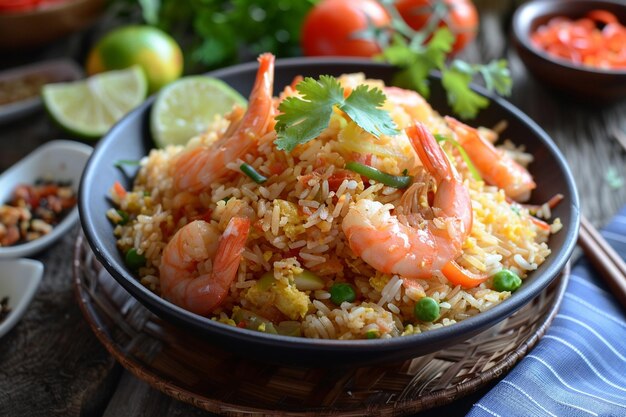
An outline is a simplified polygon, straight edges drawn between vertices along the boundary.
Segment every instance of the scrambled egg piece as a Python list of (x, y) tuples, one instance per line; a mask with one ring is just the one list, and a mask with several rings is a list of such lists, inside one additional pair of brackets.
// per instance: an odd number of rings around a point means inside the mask
[(275, 306), (279, 311), (292, 320), (302, 319), (307, 313), (309, 309), (310, 300), (307, 294), (297, 289), (294, 283), (286, 279), (276, 280), (270, 285), (266, 286), (257, 284), (249, 289), (244, 298), (256, 306), (261, 308), (269, 306)]
[(370, 278), (369, 282), (372, 287), (379, 292), (382, 292), (383, 289), (388, 282), (389, 282), (390, 278), (388, 275), (384, 274), (376, 273), (376, 275)]
[(298, 235), (305, 231), (303, 224), (306, 219), (301, 217), (298, 212), (297, 205), (291, 202), (283, 200), (277, 199), (274, 200), (274, 204), (278, 205), (280, 209), (281, 217), (285, 217), (287, 219), (287, 223), (282, 227), (286, 236), (290, 239), (294, 239)]

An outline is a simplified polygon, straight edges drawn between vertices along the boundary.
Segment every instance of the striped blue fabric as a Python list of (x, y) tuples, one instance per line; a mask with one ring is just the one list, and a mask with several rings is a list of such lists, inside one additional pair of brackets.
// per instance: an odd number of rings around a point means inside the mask
[[(517, 417), (565, 416), (569, 417), (608, 416), (626, 416), (626, 313), (609, 292), (586, 259), (582, 258), (574, 266), (562, 306), (547, 333), (534, 349), (501, 381), (470, 410), (468, 417)], [(622, 257), (626, 259), (626, 208), (624, 208), (601, 233)]]

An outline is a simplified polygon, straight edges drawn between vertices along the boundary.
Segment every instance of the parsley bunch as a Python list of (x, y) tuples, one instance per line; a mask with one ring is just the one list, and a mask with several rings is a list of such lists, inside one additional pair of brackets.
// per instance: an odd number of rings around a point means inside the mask
[(277, 135), (275, 142), (278, 149), (290, 151), (298, 145), (305, 143), (319, 136), (328, 126), (335, 106), (347, 114), (359, 127), (375, 136), (384, 135), (394, 135), (398, 133), (396, 126), (388, 112), (380, 108), (384, 104), (386, 97), (380, 89), (374, 87), (369, 89), (367, 85), (359, 85), (348, 97), (344, 99), (344, 90), (337, 79), (328, 75), (321, 75), (318, 80), (308, 77), (296, 85), (296, 89), (302, 97), (292, 96), (282, 101), (279, 106), (280, 115), (276, 117), (277, 122), (275, 128)]
[(299, 44), (301, 27), (307, 13), (318, 0), (122, 0), (110, 0), (110, 1), (129, 5), (139, 3), (144, 21), (165, 30), (177, 40), (185, 52), (185, 61), (186, 72), (197, 72), (205, 69), (229, 65), (237, 62), (251, 60), (262, 52), (273, 52), (277, 57), (296, 56), (301, 53)]
[(512, 82), (506, 59), (495, 60), (485, 65), (478, 64), (472, 65), (458, 59), (448, 62), (447, 55), (452, 49), (455, 39), (452, 33), (445, 27), (437, 27), (444, 18), (449, 6), (444, 2), (436, 2), (431, 16), (425, 27), (418, 31), (413, 30), (403, 19), (394, 4), (394, 0), (378, 0), (388, 12), (392, 19), (390, 27), (374, 27), (371, 21), (368, 29), (357, 34), (358, 37), (376, 40), (383, 52), (376, 59), (389, 63), (399, 68), (394, 84), (402, 87), (415, 89), (427, 99), (430, 92), (427, 75), (433, 70), (440, 70), (442, 78), (442, 84), (447, 93), (447, 99), (454, 113), (465, 119), (474, 118), (480, 109), (486, 108), (489, 103), (487, 99), (471, 90), (469, 85), (476, 76), (481, 75), (488, 91), (495, 91), (501, 95), (507, 96), (511, 94)]

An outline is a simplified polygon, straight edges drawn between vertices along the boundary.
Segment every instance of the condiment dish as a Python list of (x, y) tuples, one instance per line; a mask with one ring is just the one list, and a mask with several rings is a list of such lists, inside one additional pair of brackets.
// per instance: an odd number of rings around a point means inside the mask
[(37, 290), (42, 278), (44, 270), (44, 266), (40, 261), (29, 259), (13, 259), (11, 260), (0, 260), (0, 299), (8, 296), (8, 304), (10, 311), (4, 320), (0, 324), (0, 337), (3, 336), (13, 328), (25, 313)]
[(626, 25), (626, 3), (621, 0), (600, 0), (596, 1), (584, 0), (534, 0), (525, 3), (518, 7), (513, 16), (512, 30), (513, 40), (519, 56), (529, 71), (539, 80), (549, 87), (576, 98), (597, 102), (604, 101), (612, 101), (626, 97), (626, 70), (612, 69), (603, 69), (579, 65), (564, 59), (556, 58), (532, 44), (530, 35), (539, 27), (545, 24), (554, 17), (564, 17), (572, 19), (580, 19), (592, 10), (605, 10), (615, 15), (622, 25)]
[[(16, 186), (20, 184), (33, 184), (39, 179), (50, 179), (56, 181), (71, 182), (72, 189), (77, 192), (83, 170), (92, 151), (91, 147), (85, 144), (67, 140), (55, 140), (41, 146), (9, 169), (0, 176), (0, 203), (4, 203), (10, 199)], [(45, 249), (69, 231), (78, 219), (78, 210), (75, 206), (60, 223), (54, 227), (50, 233), (29, 242), (8, 246), (0, 247), (0, 259), (27, 256), (35, 254)]]
[[(31, 88), (30, 94), (21, 99), (3, 104), (0, 100), (0, 123), (4, 123), (29, 114), (41, 107), (42, 103), (40, 92), (42, 84), (72, 81), (82, 78), (84, 74), (81, 68), (74, 61), (63, 59), (45, 61), (34, 64), (8, 69), (0, 72), (0, 95), (4, 94), (6, 98), (8, 92), (1, 92), (3, 83), (9, 88)], [(30, 83), (36, 83), (39, 85), (27, 85)]]

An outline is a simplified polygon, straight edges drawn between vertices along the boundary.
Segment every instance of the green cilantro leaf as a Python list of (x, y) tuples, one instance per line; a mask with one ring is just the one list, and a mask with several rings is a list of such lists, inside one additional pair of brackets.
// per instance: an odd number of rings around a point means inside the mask
[(350, 93), (350, 95), (340, 107), (352, 120), (364, 130), (375, 136), (386, 135), (394, 135), (398, 133), (395, 124), (387, 111), (380, 108), (384, 103), (386, 98), (383, 92), (377, 88), (368, 89), (368, 85), (360, 85)]
[(480, 66), (479, 70), (485, 82), (486, 87), (491, 91), (495, 90), (499, 95), (507, 96), (511, 94), (512, 82), (510, 72), (507, 65), (507, 61), (503, 59), (498, 60), (494, 60), (486, 65)]
[(394, 34), (394, 35), (389, 46), (384, 49), (382, 53), (374, 57), (377, 61), (385, 61), (393, 65), (401, 67), (408, 65), (415, 61), (415, 54), (409, 49), (408, 44), (402, 36), (398, 34)]
[(455, 38), (449, 29), (442, 27), (435, 31), (431, 40), (427, 44), (423, 55), (427, 62), (434, 68), (442, 69), (445, 65), (446, 56), (452, 49), (452, 45), (454, 44)]
[(290, 97), (282, 101), (279, 106), (280, 115), (276, 117), (277, 122), (275, 128), (278, 134), (275, 142), (278, 149), (290, 151), (299, 144), (308, 142), (321, 134), (329, 124), (334, 105), (344, 102), (343, 89), (339, 83), (333, 76), (321, 75), (318, 81), (308, 76), (296, 86), (296, 90), (301, 94), (302, 98)]
[[(425, 25), (418, 30), (412, 29), (398, 10), (395, 0), (378, 0), (391, 18), (391, 22), (385, 27), (393, 32), (391, 43), (377, 42), (382, 51), (375, 59), (396, 66), (398, 70), (394, 77), (393, 84), (403, 88), (414, 89), (427, 99), (430, 94), (429, 76), (432, 70), (439, 70), (442, 74), (442, 84), (447, 94), (448, 102), (454, 113), (465, 119), (475, 117), (479, 110), (488, 106), (489, 100), (472, 91), (468, 85), (477, 75), (481, 75), (488, 90), (506, 96), (511, 94), (512, 81), (506, 60), (495, 60), (485, 65), (475, 65), (459, 60), (447, 60), (456, 38), (446, 26), (438, 27), (441, 22), (449, 24), (447, 20), (451, 6), (443, 1), (430, 2), (428, 6), (429, 19)], [(414, 13), (426, 12), (416, 7)]]
[(302, 97), (290, 97), (282, 101), (279, 106), (280, 115), (276, 117), (277, 122), (275, 128), (277, 135), (275, 143), (280, 150), (292, 151), (297, 145), (308, 142), (321, 134), (329, 125), (334, 106), (338, 106), (343, 111), (358, 125), (364, 130), (376, 136), (383, 134), (393, 135), (398, 133), (395, 125), (387, 111), (380, 108), (384, 103), (386, 98), (383, 92), (377, 88), (372, 88), (362, 85), (353, 90), (348, 98), (344, 98), (344, 91), (337, 79), (327, 75), (322, 75), (318, 80), (308, 77), (297, 85), (296, 89)]
[(406, 40), (400, 36), (394, 36), (393, 40), (390, 46), (384, 49), (380, 57), (384, 60), (391, 64), (401, 68), (394, 80), (395, 84), (403, 87), (416, 89), (419, 93), (426, 97), (429, 97), (430, 89), (428, 83), (428, 76), (431, 70), (444, 68), (446, 56), (451, 50), (455, 39), (449, 29), (443, 27), (436, 30), (428, 43), (423, 45), (421, 41), (414, 41), (421, 39), (418, 37), (414, 38), (410, 45)]
[(619, 189), (623, 187), (624, 183), (624, 179), (620, 176), (618, 171), (614, 166), (610, 166), (605, 173), (604, 178), (609, 187), (613, 189)]
[(470, 119), (475, 117), (480, 109), (486, 108), (489, 104), (489, 100), (471, 90), (469, 85), (473, 76), (454, 68), (442, 70), (442, 84), (446, 91), (447, 95), (448, 101), (452, 106), (452, 110), (464, 119)]

